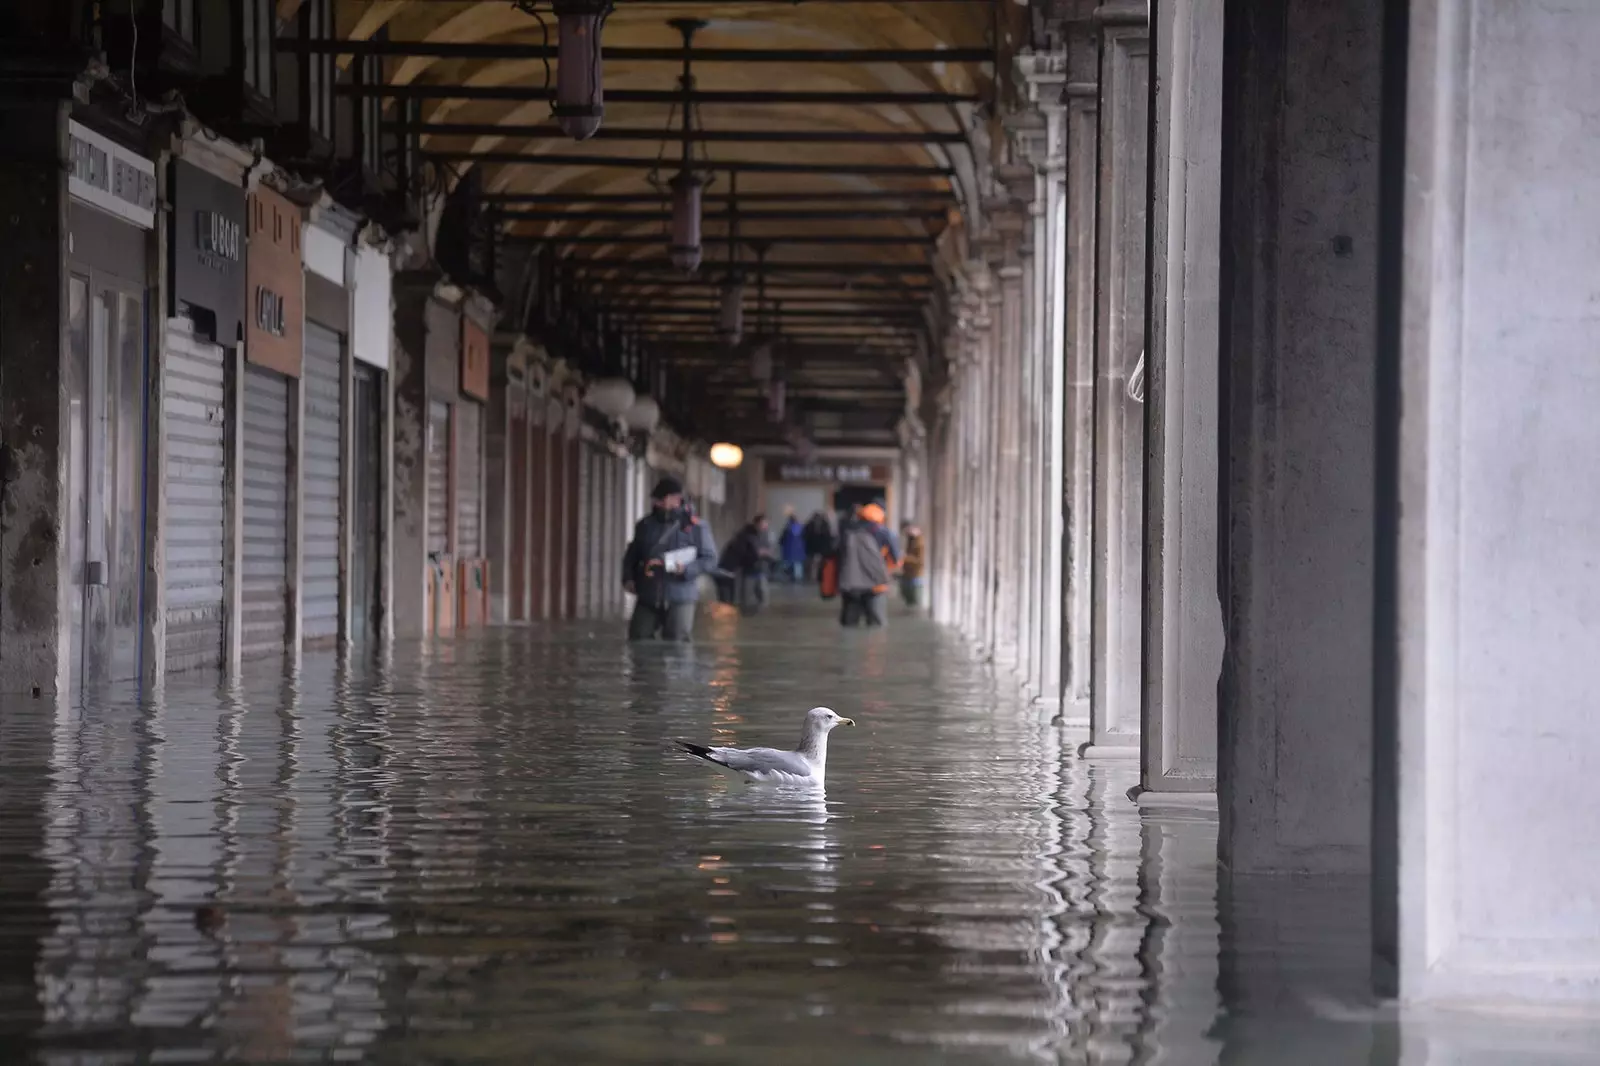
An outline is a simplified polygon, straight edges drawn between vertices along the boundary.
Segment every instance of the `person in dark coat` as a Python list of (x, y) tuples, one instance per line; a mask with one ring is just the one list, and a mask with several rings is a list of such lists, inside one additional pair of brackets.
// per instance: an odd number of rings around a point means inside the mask
[(822, 561), (833, 553), (833, 530), (829, 520), (823, 512), (817, 511), (810, 517), (803, 530), (804, 545), (807, 558), (807, 580), (814, 583), (819, 579)]
[[(698, 579), (715, 568), (716, 553), (710, 528), (685, 507), (682, 483), (671, 477), (663, 477), (652, 492), (652, 511), (638, 522), (623, 559), (622, 578), (625, 590), (637, 598), (629, 626), (629, 640), (637, 641), (657, 638), (686, 643), (691, 639), (698, 596)], [(693, 548), (694, 555), (683, 565), (675, 565), (667, 559), (668, 554)]]
[(757, 515), (727, 545), (718, 564), (721, 571), (732, 576), (734, 587), (731, 602), (737, 603), (744, 614), (756, 614), (767, 602), (767, 584), (766, 569), (774, 554), (767, 521), (764, 515)]

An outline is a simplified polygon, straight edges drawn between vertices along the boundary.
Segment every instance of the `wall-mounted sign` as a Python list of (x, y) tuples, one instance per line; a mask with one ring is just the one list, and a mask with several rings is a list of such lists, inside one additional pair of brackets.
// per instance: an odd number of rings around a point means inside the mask
[(199, 330), (221, 345), (230, 346), (240, 342), (245, 300), (245, 197), (242, 189), (182, 160), (172, 163), (174, 205), (170, 246), (173, 268), (173, 315), (187, 312)]
[(248, 289), (248, 313), (246, 321), (246, 359), (297, 379), (301, 375), (304, 304), (304, 286), (301, 237), (302, 221), (300, 209), (281, 195), (263, 186), (249, 196), (246, 278)]
[(154, 163), (73, 121), (69, 121), (68, 188), (72, 196), (145, 229), (154, 228), (157, 195)]
[(891, 471), (888, 465), (859, 461), (831, 461), (805, 462), (769, 458), (765, 464), (765, 479), (770, 482), (805, 482), (839, 484), (883, 485), (891, 481)]
[(392, 276), (388, 254), (376, 247), (364, 245), (358, 249), (355, 258), (354, 320), (351, 325), (353, 356), (360, 361), (386, 370), (390, 363), (390, 340), (392, 332)]
[(463, 313), (461, 321), (461, 376), (460, 389), (465, 394), (485, 402), (489, 399), (489, 339), (485, 330)]

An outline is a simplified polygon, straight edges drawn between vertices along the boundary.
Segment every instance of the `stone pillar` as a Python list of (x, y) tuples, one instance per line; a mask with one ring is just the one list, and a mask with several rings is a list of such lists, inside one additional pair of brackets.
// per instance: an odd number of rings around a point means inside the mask
[(1141, 803), (1159, 793), (1214, 794), (1216, 781), (1217, 689), (1224, 643), (1217, 577), (1218, 290), (1223, 0), (1170, 0), (1157, 6), (1154, 33), (1156, 75), (1151, 193), (1150, 306), (1145, 382), (1147, 410), (1144, 679), (1143, 693)]
[(1062, 617), (1064, 602), (1064, 436), (1066, 409), (1064, 334), (1065, 310), (1065, 99), (1067, 55), (1063, 52), (1020, 56), (1016, 64), (1038, 116), (1023, 141), (1024, 151), (1036, 174), (1032, 207), (1035, 310), (1033, 327), (1040, 431), (1037, 443), (1038, 466), (1032, 490), (1039, 502), (1034, 527), (1038, 565), (1035, 622), (1035, 697), (1059, 708), (1062, 691)]
[(991, 222), (1002, 236), (998, 252), (997, 285), (994, 292), (995, 342), (992, 458), (987, 472), (994, 485), (994, 505), (988, 513), (992, 516), (994, 575), (990, 645), (997, 664), (1014, 671), (1019, 667), (1023, 561), (1021, 552), (1024, 529), (1022, 450), (1023, 410), (1027, 401), (1022, 386), (1024, 307), (1024, 270), (1020, 253), (1026, 216), (1013, 203), (991, 214)]
[(400, 639), (419, 639), (427, 633), (426, 588), (428, 577), (426, 497), (427, 439), (427, 311), (437, 276), (429, 272), (399, 273), (394, 280), (393, 412), (392, 561), (394, 580), (390, 595), (393, 637)]
[(1227, 642), (1222, 676), (1218, 757), (1220, 856), (1233, 873), (1366, 873), (1369, 867), (1373, 641), (1374, 447), (1380, 103), (1383, 0), (1228, 0), (1225, 9), (1221, 210), (1221, 587)]
[(1137, 755), (1141, 698), (1144, 406), (1130, 384), (1144, 348), (1145, 268), (1150, 97), (1149, 36), (1144, 4), (1129, 1), (1103, 5), (1096, 17), (1101, 23), (1101, 62), (1099, 83), (1095, 335), (1095, 429), (1096, 433), (1094, 555), (1096, 568), (1093, 625), (1094, 684), (1092, 692), (1089, 753)]
[(0, 586), (0, 692), (52, 697), (67, 690), (66, 628), (71, 618), (72, 576), (69, 571), (63, 441), (66, 304), (67, 174), (65, 167), (67, 104), (52, 100), (25, 104), (8, 102), (0, 111), (8, 142), (0, 164), (0, 227), (7, 266), (0, 296), (0, 371), (6, 386), (0, 393), (0, 443), (4, 447), (0, 486)]
[(1600, 1002), (1600, 827), (1581, 793), (1600, 766), (1600, 655), (1600, 493), (1595, 492), (1600, 453), (1600, 375), (1596, 343), (1600, 288), (1600, 142), (1595, 135), (1595, 101), (1600, 99), (1600, 6), (1569, 0), (1473, 5), (1441, 0), (1414, 0), (1410, 6), (1409, 86), (1404, 137), (1404, 173), (1387, 173), (1389, 193), (1403, 193), (1404, 248), (1379, 278), (1398, 277), (1402, 293), (1399, 368), (1382, 360), (1380, 413), (1398, 421), (1398, 440), (1380, 437), (1380, 483), (1391, 491), (1380, 527), (1395, 535), (1393, 585), (1381, 570), (1378, 591), (1397, 600), (1396, 628), (1381, 628), (1378, 677), (1398, 680), (1379, 700), (1377, 737), (1399, 746), (1380, 752), (1379, 783), (1399, 786), (1397, 809), (1383, 796), (1377, 824), (1398, 828), (1398, 855), (1378, 850), (1377, 886), (1398, 893), (1400, 995), (1405, 1002), (1505, 1009), (1521, 1003), (1591, 1009)]
[(1063, 402), (1065, 599), (1063, 605), (1063, 725), (1088, 726), (1093, 671), (1092, 632), (1094, 592), (1094, 374), (1095, 210), (1097, 179), (1098, 43), (1092, 23), (1085, 19), (1068, 24), (1065, 134), (1064, 245)]

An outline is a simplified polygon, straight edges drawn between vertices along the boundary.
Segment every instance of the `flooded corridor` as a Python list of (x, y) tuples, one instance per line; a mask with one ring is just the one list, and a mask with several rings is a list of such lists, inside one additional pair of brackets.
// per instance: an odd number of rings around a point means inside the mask
[[(9, 966), (7, 1041), (30, 1034), (46, 1062), (332, 1059), (529, 1062), (677, 1062), (794, 1061), (889, 1062), (974, 1061), (1136, 1047), (1175, 1027), (1199, 1035), (1214, 1015), (1214, 978), (1203, 965), (1151, 978), (1140, 959), (1177, 926), (1203, 956), (1214, 950), (1214, 823), (1191, 815), (1140, 823), (1125, 795), (1133, 768), (1064, 761), (1062, 736), (1035, 709), (1008, 703), (956, 642), (928, 622), (898, 618), (889, 632), (841, 632), (808, 597), (751, 620), (720, 612), (703, 619), (698, 645), (628, 647), (612, 623), (496, 629), (364, 670), (309, 659), (297, 684), (264, 677), (233, 694), (178, 687), (153, 706), (97, 705), (62, 722), (37, 752), (7, 745), (7, 767), (49, 762), (45, 810), (7, 807), (6, 838), (42, 828), (42, 847), (23, 862), (36, 888), (24, 902), (9, 868), (11, 957), (37, 951), (34, 1019), (26, 966)], [(804, 709), (824, 702), (859, 720), (834, 736), (827, 793), (737, 786), (671, 749), (675, 737), (792, 747)], [(1141, 881), (1141, 855), (1174, 869)]]
[[(4, 718), (4, 1042), (45, 1063), (300, 1061), (575, 1063), (1381, 1062), (1382, 1035), (1359, 1014), (1366, 981), (1361, 892), (1330, 892), (1295, 918), (1219, 919), (1213, 811), (1139, 810), (1126, 797), (1136, 764), (1076, 760), (1073, 738), (1009, 696), (944, 629), (898, 614), (887, 632), (839, 631), (812, 598), (783, 597), (756, 619), (713, 609), (692, 647), (626, 646), (613, 623), (499, 628), (360, 670), (309, 659), (296, 684), (265, 676), (234, 693), (176, 687), (152, 706), (96, 705), (28, 736), (12, 704)], [(827, 794), (734, 785), (671, 749), (675, 737), (789, 747), (804, 709), (821, 702), (859, 720), (833, 737)], [(1329, 1021), (1319, 996), (1358, 1018)]]

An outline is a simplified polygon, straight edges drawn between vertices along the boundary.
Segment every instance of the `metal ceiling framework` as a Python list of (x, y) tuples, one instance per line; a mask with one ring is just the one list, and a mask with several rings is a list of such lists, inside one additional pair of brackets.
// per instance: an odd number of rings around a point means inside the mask
[[(963, 207), (959, 174), (976, 168), (968, 135), (994, 97), (1000, 25), (1009, 16), (990, 0), (617, 0), (602, 37), (604, 119), (596, 135), (579, 145), (568, 140), (549, 115), (556, 84), (556, 21), (541, 0), (542, 19), (504, 0), (338, 0), (337, 40), (285, 40), (284, 50), (379, 60), (382, 81), (340, 84), (341, 94), (383, 100), (385, 133), (410, 139), (423, 156), (457, 172), (480, 169), (484, 202), (506, 245), (552, 247), (579, 292), (675, 366), (700, 374), (705, 403), (725, 402), (728, 431), (760, 436), (762, 416), (747, 365), (718, 333), (722, 288), (731, 273), (754, 263), (748, 242), (771, 242), (764, 285), (781, 325), (787, 393), (801, 406), (835, 413), (827, 422), (858, 425), (860, 443), (890, 443), (903, 400), (899, 363), (929, 344), (927, 306), (935, 294), (934, 243)], [(693, 148), (713, 182), (704, 192), (705, 256), (695, 276), (682, 276), (667, 257), (670, 211), (652, 176), (670, 173), (683, 138), (674, 125), (686, 98), (678, 80), (685, 49), (669, 19), (706, 19), (693, 44)], [(736, 260), (728, 258), (728, 235), (736, 220), (739, 243)], [(783, 427), (765, 426), (768, 439), (783, 440)], [(737, 200), (727, 191), (737, 173)]]

